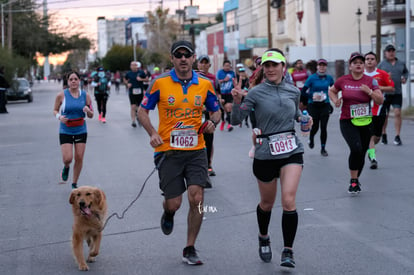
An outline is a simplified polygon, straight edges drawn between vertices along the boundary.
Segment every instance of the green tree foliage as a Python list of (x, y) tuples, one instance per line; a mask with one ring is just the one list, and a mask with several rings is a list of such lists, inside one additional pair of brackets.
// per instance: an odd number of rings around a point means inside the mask
[[(117, 70), (124, 71), (129, 70), (130, 66), (130, 62), (134, 59), (134, 52), (133, 46), (128, 46), (114, 45), (107, 53), (105, 57), (104, 57), (102, 61), (104, 68), (113, 72)], [(136, 48), (136, 54), (137, 60), (144, 64), (148, 64), (149, 59), (145, 55), (145, 50), (141, 48)]]
[[(33, 0), (20, 0), (7, 5), (12, 9), (11, 18), (6, 8), (4, 13), (5, 21), (5, 29), (7, 30), (11, 23), (12, 28), (12, 32), (7, 34), (6, 41), (11, 38), (12, 44), (12, 50), (14, 54), (24, 57), (32, 63), (37, 52), (41, 53), (42, 55), (57, 54), (72, 50), (80, 50), (87, 51), (90, 47), (91, 43), (88, 38), (83, 38), (81, 33), (74, 31), (76, 29), (72, 27), (64, 29), (57, 25), (53, 15), (46, 18), (40, 13), (35, 11), (41, 7)], [(7, 3), (7, 0), (0, 0), (2, 2)]]
[(217, 13), (215, 17), (216, 21), (216, 23), (220, 23), (223, 22), (223, 14), (221, 13)]
[(15, 77), (24, 77), (28, 71), (29, 67), (29, 63), (30, 64), (28, 60), (20, 56), (14, 55), (9, 51), (5, 49), (0, 48), (0, 67), (4, 65), (5, 71), (5, 77), (10, 84), (11, 80)]

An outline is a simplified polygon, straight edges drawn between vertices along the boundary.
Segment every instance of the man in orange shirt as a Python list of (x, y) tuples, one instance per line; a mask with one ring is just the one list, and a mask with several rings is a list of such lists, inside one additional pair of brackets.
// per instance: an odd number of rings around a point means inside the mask
[[(163, 203), (164, 213), (161, 219), (161, 228), (164, 234), (168, 235), (172, 232), (174, 223), (174, 215), (181, 205), (183, 193), (187, 190), (188, 194), (189, 205), (187, 239), (187, 244), (183, 251), (183, 261), (192, 265), (199, 265), (203, 263), (199, 258), (194, 247), (195, 242), (201, 226), (203, 215), (202, 209), (204, 189), (211, 187), (207, 172), (208, 164), (203, 133), (213, 133), (220, 118), (219, 104), (212, 82), (192, 71), (192, 65), (196, 59), (193, 46), (189, 41), (176, 41), (171, 48), (171, 61), (174, 67), (170, 72), (162, 75), (152, 81), (138, 110), (140, 122), (150, 136), (150, 144), (155, 150), (155, 162), (157, 166), (160, 180), (159, 184), (165, 198)], [(159, 124), (157, 132), (149, 119), (149, 111), (154, 109), (158, 107)], [(202, 123), (203, 105), (210, 113), (210, 120)]]

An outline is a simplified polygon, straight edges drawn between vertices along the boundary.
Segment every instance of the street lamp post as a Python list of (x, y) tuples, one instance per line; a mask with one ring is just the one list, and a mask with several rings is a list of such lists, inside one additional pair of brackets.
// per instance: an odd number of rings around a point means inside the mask
[(1, 25), (2, 37), (1, 35), (2, 41), (2, 48), (4, 48), (4, 11), (3, 13), (4, 9), (4, 5), (5, 4), (1, 3)]
[(361, 17), (362, 13), (360, 8), (358, 8), (357, 13), (356, 11), (358, 26), (358, 33), (359, 49), (360, 54), (362, 50), (361, 49), (361, 30), (360, 26), (361, 22)]
[(11, 4), (17, 0), (12, 0), (10, 1), (5, 3), (1, 3), (1, 25), (2, 37), (1, 35), (2, 41), (2, 48), (4, 48), (4, 34), (5, 30), (4, 29), (4, 7), (7, 5)]

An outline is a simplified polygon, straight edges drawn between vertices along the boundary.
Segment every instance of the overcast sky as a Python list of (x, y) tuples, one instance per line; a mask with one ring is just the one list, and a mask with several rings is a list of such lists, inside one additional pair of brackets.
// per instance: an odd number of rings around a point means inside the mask
[[(65, 22), (68, 18), (85, 26), (85, 30), (94, 34), (96, 34), (96, 19), (100, 16), (104, 16), (109, 19), (120, 17), (133, 17), (144, 16), (147, 10), (153, 10), (160, 5), (160, 1), (152, 0), (98, 0), (47, 0), (48, 13), (54, 13), (58, 12), (60, 18)], [(199, 5), (199, 13), (216, 13), (218, 8), (222, 9), (225, 0), (193, 0), (193, 5)], [(169, 8), (170, 10), (169, 14), (173, 14), (178, 9), (184, 9), (184, 6), (190, 5), (190, 0), (163, 0), (163, 8)], [(43, 0), (35, 0), (39, 3), (43, 3)]]

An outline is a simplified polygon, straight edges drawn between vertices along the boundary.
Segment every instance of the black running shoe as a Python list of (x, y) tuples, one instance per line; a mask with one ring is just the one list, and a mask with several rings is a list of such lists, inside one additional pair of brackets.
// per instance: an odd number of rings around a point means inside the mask
[(377, 169), (378, 165), (377, 161), (375, 160), (377, 159), (371, 159), (371, 164), (370, 169)]
[(397, 135), (394, 140), (394, 144), (399, 146), (403, 144), (402, 143), (400, 138), (401, 137)]
[(281, 263), (280, 265), (284, 267), (295, 268), (295, 263), (293, 255), (293, 253), (292, 249), (286, 248), (284, 248), (281, 255)]
[(216, 174), (214, 170), (213, 170), (211, 166), (209, 167), (208, 168), (208, 175), (211, 176), (216, 176)]
[(64, 183), (65, 182), (68, 180), (69, 172), (70, 167), (64, 167), (61, 174), (61, 179)]
[(328, 156), (328, 152), (323, 148), (322, 150), (321, 148), (321, 155), (327, 157)]
[(270, 245), (270, 238), (268, 237), (264, 238), (259, 236), (259, 255), (262, 261), (266, 262), (267, 263), (271, 261), (272, 257), (272, 253)]
[(134, 122), (132, 122), (131, 125), (134, 129), (135, 128), (137, 127), (137, 124)]
[(182, 257), (183, 262), (184, 262), (190, 265), (202, 265), (203, 263), (199, 258), (195, 249), (194, 246), (189, 246), (183, 249), (183, 259)]
[(77, 187), (77, 183), (72, 183), (72, 189), (77, 189), (78, 185)]
[(162, 232), (166, 235), (170, 235), (173, 230), (174, 222), (174, 218), (172, 217), (167, 219), (166, 214), (165, 212), (164, 212), (161, 219), (161, 226)]
[(381, 143), (385, 145), (389, 144), (388, 143), (387, 139), (387, 135), (386, 134), (382, 134), (382, 136)]
[(352, 181), (352, 179), (349, 187), (348, 192), (348, 193), (352, 194), (356, 194), (360, 192), (361, 190), (359, 181)]
[(314, 148), (314, 141), (310, 139), (308, 140), (308, 144), (311, 150), (312, 149)]

